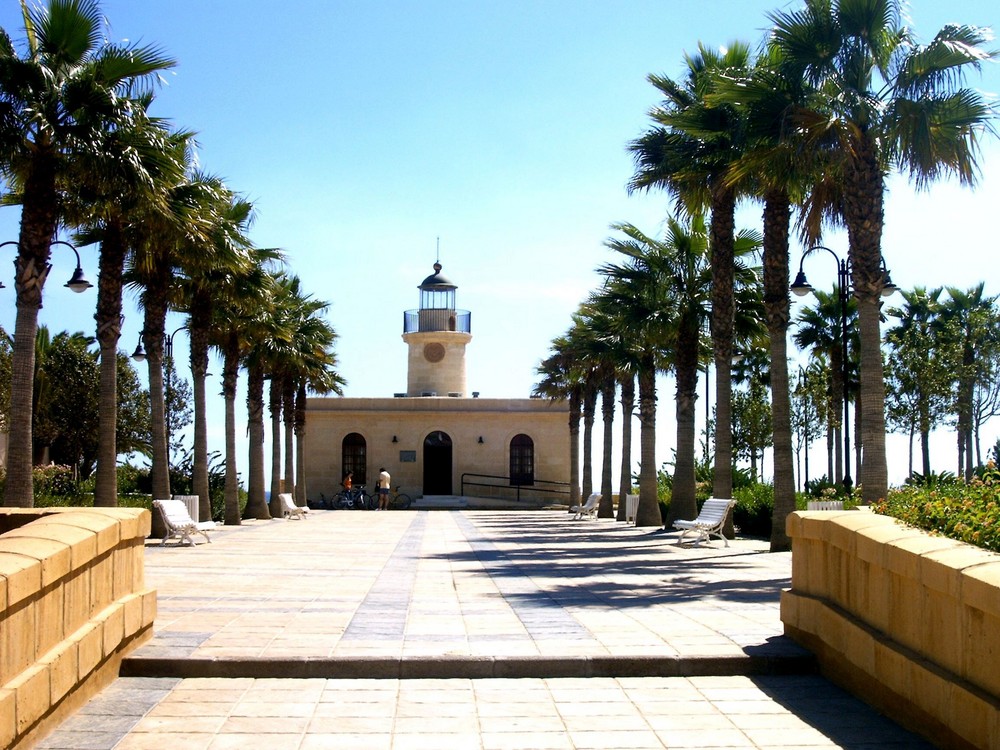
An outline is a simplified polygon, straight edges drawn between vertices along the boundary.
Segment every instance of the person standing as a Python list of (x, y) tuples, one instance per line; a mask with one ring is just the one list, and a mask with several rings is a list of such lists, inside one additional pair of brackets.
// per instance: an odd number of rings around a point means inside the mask
[(389, 490), (391, 478), (389, 473), (382, 466), (378, 478), (378, 486), (379, 510), (384, 510), (388, 509)]

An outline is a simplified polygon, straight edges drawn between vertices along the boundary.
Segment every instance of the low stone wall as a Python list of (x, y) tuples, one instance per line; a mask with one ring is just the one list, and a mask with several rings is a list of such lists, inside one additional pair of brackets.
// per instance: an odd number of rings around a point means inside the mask
[(0, 628), (0, 747), (25, 747), (116, 677), (121, 656), (151, 636), (156, 609), (155, 592), (144, 585), (144, 541), (150, 530), (150, 512), (141, 509), (109, 508), (9, 509), (0, 509)]
[(863, 510), (840, 512), (800, 512), (789, 515), (786, 529), (792, 540), (792, 588), (782, 593), (781, 614), (786, 634), (815, 653), (825, 675), (914, 731), (920, 732), (941, 747), (972, 748), (1000, 747), (1000, 555), (907, 527), (892, 519)]

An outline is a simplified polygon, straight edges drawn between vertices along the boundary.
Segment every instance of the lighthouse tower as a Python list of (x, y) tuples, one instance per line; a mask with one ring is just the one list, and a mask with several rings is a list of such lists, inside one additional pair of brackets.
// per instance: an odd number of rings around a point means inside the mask
[(407, 397), (448, 396), (466, 397), (466, 376), (465, 353), (466, 346), (471, 340), (471, 313), (466, 310), (457, 310), (455, 306), (456, 285), (441, 274), (442, 266), (437, 262), (433, 265), (434, 273), (424, 279), (420, 286), (420, 306), (418, 310), (409, 310), (404, 313), (404, 329), (402, 337), (408, 346), (408, 364)]

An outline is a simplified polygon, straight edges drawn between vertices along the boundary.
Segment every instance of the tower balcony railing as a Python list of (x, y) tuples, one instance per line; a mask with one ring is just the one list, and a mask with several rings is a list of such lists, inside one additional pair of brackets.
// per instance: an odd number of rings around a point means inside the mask
[(421, 309), (404, 311), (404, 333), (451, 331), (471, 334), (471, 312), (467, 310), (439, 309)]

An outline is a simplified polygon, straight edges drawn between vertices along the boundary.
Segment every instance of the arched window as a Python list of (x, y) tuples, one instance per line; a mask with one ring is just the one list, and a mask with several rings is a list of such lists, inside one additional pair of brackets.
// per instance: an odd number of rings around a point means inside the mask
[(358, 433), (349, 433), (342, 441), (342, 478), (349, 471), (353, 472), (353, 484), (358, 485), (367, 483), (366, 471), (367, 465), (367, 459), (366, 442), (363, 436)]
[(534, 442), (528, 435), (518, 434), (510, 442), (510, 479), (511, 485), (534, 485)]

